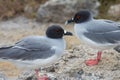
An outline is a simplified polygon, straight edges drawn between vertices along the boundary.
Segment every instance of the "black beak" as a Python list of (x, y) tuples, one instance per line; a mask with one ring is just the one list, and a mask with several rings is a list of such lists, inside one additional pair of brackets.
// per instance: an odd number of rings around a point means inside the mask
[(73, 35), (72, 32), (70, 32), (64, 31), (64, 35), (68, 35), (71, 36)]
[(74, 20), (73, 18), (71, 19), (66, 21), (65, 24), (66, 25), (75, 21)]

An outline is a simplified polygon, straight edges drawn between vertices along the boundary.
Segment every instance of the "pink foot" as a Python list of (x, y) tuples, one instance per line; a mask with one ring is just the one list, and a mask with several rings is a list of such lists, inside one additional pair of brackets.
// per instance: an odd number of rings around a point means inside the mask
[(94, 59), (86, 60), (85, 63), (87, 66), (92, 66), (97, 65), (101, 58), (102, 51), (101, 53), (100, 50), (97, 54), (97, 55), (96, 59)]
[(85, 63), (87, 66), (92, 66), (97, 65), (99, 61), (96, 59), (89, 59), (91, 60), (86, 60)]
[(40, 76), (36, 79), (39, 80), (48, 80), (48, 77), (46, 76), (41, 76), (40, 78)]
[(41, 76), (39, 76), (39, 70), (35, 69), (36, 74), (37, 78), (37, 80), (49, 80), (48, 76), (47, 75)]

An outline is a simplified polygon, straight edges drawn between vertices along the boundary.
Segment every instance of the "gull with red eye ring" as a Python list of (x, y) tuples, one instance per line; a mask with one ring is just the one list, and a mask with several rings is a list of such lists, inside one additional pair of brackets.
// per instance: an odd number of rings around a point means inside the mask
[(91, 12), (88, 10), (81, 10), (74, 15), (74, 18), (71, 19), (66, 21), (65, 24), (72, 23), (72, 22), (75, 23), (74, 28), (75, 33), (78, 38), (79, 40), (80, 38), (80, 41), (89, 46), (98, 50), (97, 57), (94, 59), (87, 60), (85, 61), (86, 65), (90, 66), (97, 65), (98, 63), (101, 59), (101, 55), (103, 50), (114, 48), (119, 45), (120, 45), (120, 24), (119, 24), (116, 22), (110, 20), (98, 19), (94, 19)]
[[(66, 45), (65, 42), (63, 38), (64, 35), (70, 35), (71, 37), (72, 33), (70, 32), (68, 32), (64, 31), (64, 29), (58, 25), (53, 25), (49, 27), (48, 28), (46, 31), (46, 35), (44, 36), (29, 36), (24, 38), (20, 40), (15, 44), (11, 46), (7, 47), (1, 47), (0, 50), (0, 62), (1, 60), (4, 61), (9, 61), (15, 64), (16, 66), (21, 68), (21, 67), (29, 69), (35, 69), (37, 77), (37, 80), (48, 80), (48, 76), (40, 77), (38, 73), (38, 68), (53, 64), (55, 62), (61, 58), (61, 57), (64, 53), (63, 54), (65, 47), (66, 49)], [(55, 31), (58, 30), (57, 32)]]

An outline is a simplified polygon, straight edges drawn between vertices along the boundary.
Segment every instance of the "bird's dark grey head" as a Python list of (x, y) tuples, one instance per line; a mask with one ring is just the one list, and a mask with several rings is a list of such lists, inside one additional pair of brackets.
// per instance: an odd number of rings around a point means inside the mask
[(69, 20), (67, 20), (65, 24), (72, 23), (70, 22), (80, 23), (85, 22), (91, 19), (91, 12), (88, 10), (79, 10), (81, 11), (77, 12), (73, 18)]
[(74, 18), (74, 22), (77, 23), (81, 23), (89, 20), (91, 16), (91, 13), (87, 10), (83, 10), (79, 11), (79, 12), (75, 14)]
[(70, 32), (64, 31), (64, 29), (58, 25), (53, 25), (49, 27), (48, 28), (46, 31), (46, 33), (47, 37), (57, 39), (57, 38), (61, 38), (65, 35), (72, 35), (72, 33)]

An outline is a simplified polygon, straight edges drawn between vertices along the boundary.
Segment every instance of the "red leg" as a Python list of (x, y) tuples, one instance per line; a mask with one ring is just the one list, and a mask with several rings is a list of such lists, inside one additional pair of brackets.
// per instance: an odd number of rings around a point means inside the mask
[(35, 72), (37, 79), (38, 80), (48, 80), (48, 77), (46, 75), (42, 76), (39, 76), (39, 71), (40, 70), (36, 69), (35, 70), (36, 74)]
[(92, 66), (97, 65), (101, 58), (101, 56), (102, 52), (100, 51), (98, 51), (96, 59), (94, 59), (86, 60), (85, 63), (87, 66)]
[(97, 60), (100, 61), (101, 59), (102, 52), (100, 51), (98, 51), (97, 56)]

